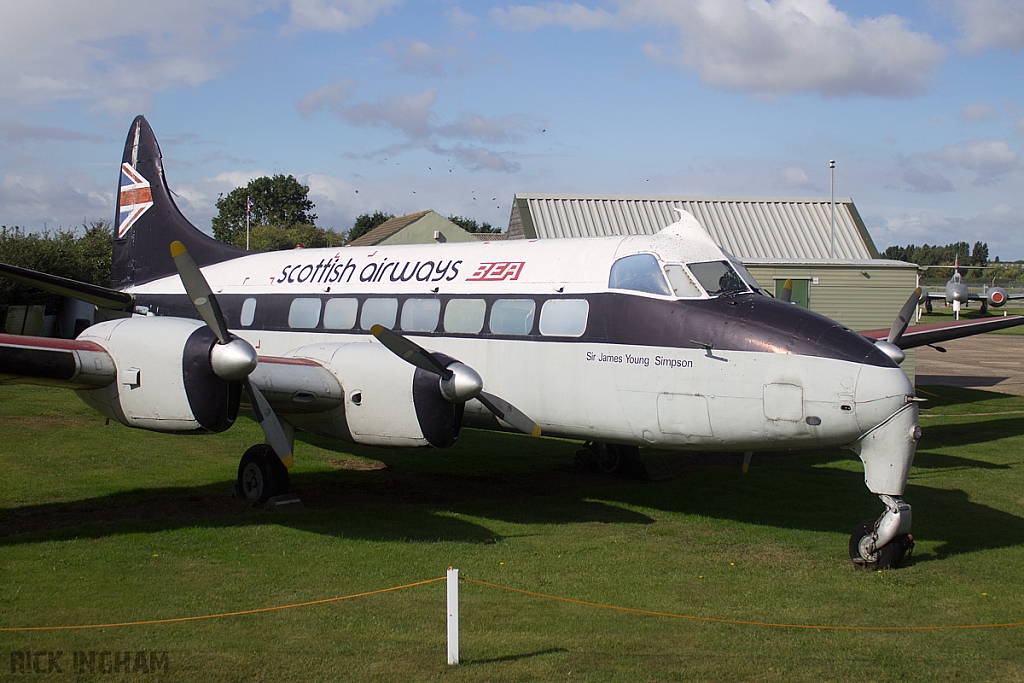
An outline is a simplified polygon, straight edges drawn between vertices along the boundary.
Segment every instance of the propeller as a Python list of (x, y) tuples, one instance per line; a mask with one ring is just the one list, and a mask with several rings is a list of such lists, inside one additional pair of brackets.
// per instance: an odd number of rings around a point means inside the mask
[(922, 289), (917, 287), (899, 311), (885, 340), (877, 339), (874, 344), (897, 363), (901, 363), (905, 358), (905, 353), (899, 346), (899, 342), (906, 330), (913, 314), (921, 299)]
[(920, 302), (922, 294), (922, 289), (918, 286), (914, 291), (903, 306), (894, 321), (889, 333), (886, 342), (896, 345), (906, 330), (913, 314)]
[(792, 279), (787, 279), (784, 283), (782, 291), (779, 297), (782, 302), (790, 303), (792, 298), (793, 284)]
[(497, 417), (519, 431), (534, 436), (540, 436), (541, 431), (538, 425), (524, 413), (510, 403), (499, 397), (483, 391), (483, 381), (479, 374), (470, 367), (458, 361), (445, 365), (434, 355), (398, 333), (379, 324), (371, 326), (371, 333), (388, 349), (407, 362), (423, 370), (439, 376), (439, 385), (442, 395), (449, 401), (455, 403), (464, 403), (475, 398)]
[(208, 283), (183, 243), (174, 240), (169, 247), (185, 291), (202, 319), (214, 333), (218, 341), (211, 350), (210, 357), (211, 367), (216, 375), (225, 381), (240, 381), (248, 396), (266, 440), (285, 466), (290, 468), (294, 462), (291, 440), (287, 436), (284, 427), (268, 402), (256, 386), (250, 381), (249, 376), (258, 363), (258, 356), (255, 350), (248, 342), (229, 333), (225, 318), (219, 304)]

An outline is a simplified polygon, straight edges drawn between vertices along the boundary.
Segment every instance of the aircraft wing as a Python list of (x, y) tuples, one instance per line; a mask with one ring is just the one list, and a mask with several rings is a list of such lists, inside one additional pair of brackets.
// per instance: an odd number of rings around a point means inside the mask
[[(1024, 324), (1024, 316), (1013, 315), (972, 320), (965, 320), (917, 325), (908, 328), (896, 343), (899, 348), (906, 349), (933, 344), (992, 331), (1008, 328)], [(859, 332), (864, 336), (874, 340), (887, 338), (890, 329), (881, 329)]]
[[(73, 389), (93, 389), (111, 384), (118, 377), (116, 356), (94, 341), (0, 334), (0, 384), (17, 383), (50, 386)], [(316, 361), (292, 357), (260, 356), (257, 367), (250, 376), (251, 381), (261, 390), (275, 411), (286, 415), (325, 412), (341, 406), (344, 401), (343, 389), (333, 373)]]
[(133, 309), (134, 299), (130, 294), (116, 290), (16, 266), (0, 263), (0, 276), (9, 280), (34, 287), (57, 295), (74, 298), (106, 309), (117, 310), (129, 310)]

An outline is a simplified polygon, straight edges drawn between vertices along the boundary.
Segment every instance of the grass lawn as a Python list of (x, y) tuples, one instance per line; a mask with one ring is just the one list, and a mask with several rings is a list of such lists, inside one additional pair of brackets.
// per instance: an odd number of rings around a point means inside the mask
[[(665, 480), (611, 479), (573, 470), (574, 442), (469, 431), (449, 451), (392, 451), (310, 440), (297, 443), (293, 485), (307, 509), (272, 513), (252, 511), (228, 496), (241, 452), (261, 439), (257, 425), (246, 418), (222, 436), (164, 436), (106, 424), (68, 391), (5, 385), (0, 392), (0, 627), (100, 624), (231, 612), (343, 596), (442, 577), (450, 564), (468, 578), (567, 598), (679, 615), (763, 622), (870, 628), (1024, 623), (1024, 397), (932, 386), (921, 421), (925, 432), (905, 498), (914, 507), (915, 563), (898, 571), (855, 572), (846, 553), (849, 531), (862, 519), (879, 515), (883, 506), (864, 486), (860, 462), (848, 451), (755, 456), (750, 473), (741, 474), (741, 455), (644, 454), (676, 475)], [(461, 585), (462, 665), (446, 666), (444, 581), (418, 587), (321, 605), (221, 619), (90, 630), (0, 632), (0, 680), (350, 681), (855, 681), (1024, 680), (1024, 627), (889, 632), (745, 626), (643, 615), (548, 600), (465, 582)], [(160, 673), (77, 674), (72, 667), (72, 652), (167, 652)], [(11, 674), (9, 664), (24, 652), (62, 652), (63, 674)]]

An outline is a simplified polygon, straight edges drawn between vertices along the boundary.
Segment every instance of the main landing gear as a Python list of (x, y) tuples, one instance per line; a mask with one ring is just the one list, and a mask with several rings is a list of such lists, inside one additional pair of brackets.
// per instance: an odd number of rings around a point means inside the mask
[(639, 448), (635, 446), (628, 446), (587, 441), (581, 449), (576, 452), (576, 460), (579, 465), (602, 474), (628, 474), (632, 472), (639, 462)]
[(236, 485), (238, 494), (251, 505), (265, 505), (271, 497), (283, 495), (288, 492), (290, 481), (288, 470), (274, 451), (272, 447), (266, 444), (259, 444), (247, 449), (239, 464)]
[(913, 537), (907, 532), (911, 525), (911, 508), (899, 497), (880, 495), (887, 509), (878, 519), (868, 519), (863, 521), (853, 530), (849, 542), (850, 557), (856, 567), (867, 570), (898, 568), (912, 553), (914, 545)]

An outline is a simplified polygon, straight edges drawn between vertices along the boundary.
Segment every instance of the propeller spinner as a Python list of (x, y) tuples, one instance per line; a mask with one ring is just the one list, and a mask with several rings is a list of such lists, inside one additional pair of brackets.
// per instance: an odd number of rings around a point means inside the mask
[(246, 341), (230, 334), (221, 308), (208, 283), (182, 242), (174, 240), (169, 247), (184, 288), (201, 318), (214, 333), (218, 341), (210, 351), (210, 361), (214, 374), (226, 381), (241, 381), (252, 405), (266, 441), (286, 467), (291, 467), (294, 462), (291, 442), (286, 433), (284, 427), (259, 389), (250, 381), (249, 376), (258, 363), (258, 356), (254, 348)]

